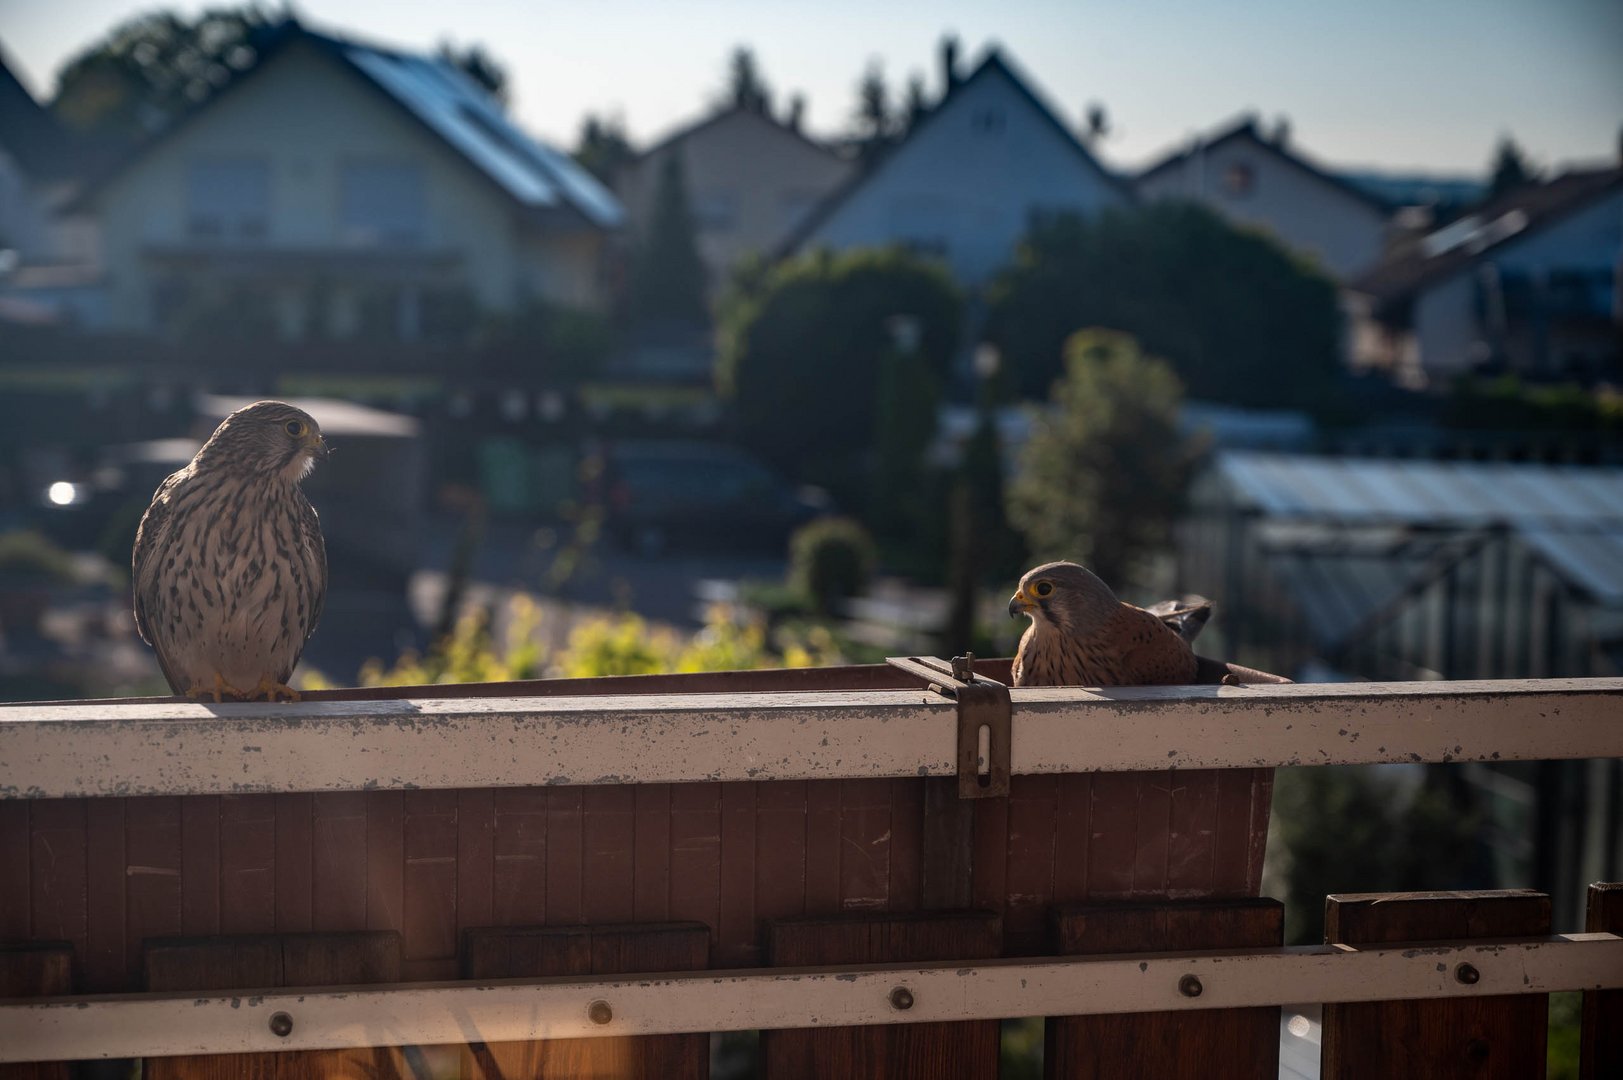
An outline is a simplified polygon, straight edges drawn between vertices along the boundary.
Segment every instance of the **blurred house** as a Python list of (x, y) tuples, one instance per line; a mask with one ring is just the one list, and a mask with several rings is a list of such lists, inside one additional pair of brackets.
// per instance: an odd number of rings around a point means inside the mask
[(1342, 280), (1369, 268), (1380, 256), (1392, 207), (1363, 188), (1313, 163), (1290, 144), (1283, 129), (1268, 136), (1259, 131), (1255, 116), (1247, 116), (1148, 167), (1135, 181), (1137, 193), (1143, 200), (1180, 199), (1201, 202), (1237, 225), (1262, 228), (1290, 248), (1317, 261), (1330, 275)]
[(948, 73), (946, 97), (915, 125), (904, 140), (839, 189), (790, 235), (781, 253), (898, 245), (943, 259), (962, 285), (979, 286), (1004, 266), (1035, 215), (1059, 212), (1087, 214), (1133, 201), (1130, 187), (1102, 165), (1005, 57), (994, 48), (971, 74), (960, 80)]
[(589, 308), (605, 304), (607, 251), (625, 216), (617, 199), (569, 157), (523, 134), (479, 84), (443, 59), (383, 49), (316, 33), (289, 18), (258, 43), (260, 61), (89, 186), (74, 205), (99, 223), (111, 329), (168, 332), (222, 320), (243, 336), (287, 339), (456, 340), (485, 312), (509, 312), (536, 301)]
[(712, 295), (725, 283), (729, 272), (745, 255), (771, 253), (854, 170), (854, 164), (803, 134), (796, 123), (780, 122), (762, 109), (731, 105), (665, 137), (628, 164), (616, 178), (615, 188), (625, 205), (633, 243), (641, 239), (650, 222), (664, 168), (673, 157), (680, 163), (694, 222), (696, 243), (707, 268)]
[(1408, 239), (1373, 268), (1351, 281), (1352, 359), (1355, 365), (1388, 371), (1402, 381), (1415, 386), (1469, 371), (1500, 371), (1538, 378), (1616, 378), (1623, 373), (1623, 308), (1617, 293), (1623, 249), (1623, 167), (1574, 169), (1514, 191), (1442, 227)]

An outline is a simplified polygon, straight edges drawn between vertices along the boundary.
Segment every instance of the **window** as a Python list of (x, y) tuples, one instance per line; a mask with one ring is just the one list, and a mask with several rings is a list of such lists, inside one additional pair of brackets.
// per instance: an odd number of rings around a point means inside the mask
[(250, 159), (220, 159), (193, 162), (188, 169), (187, 205), (187, 231), (192, 238), (205, 240), (263, 240), (268, 232), (269, 204), (269, 167), (267, 161)]
[(1248, 198), (1255, 190), (1255, 175), (1252, 166), (1244, 162), (1233, 164), (1227, 167), (1223, 175), (1223, 187), (1227, 195), (1232, 198)]
[(344, 242), (362, 246), (409, 246), (422, 242), (425, 233), (424, 185), (421, 167), (415, 164), (370, 162), (344, 164), (341, 175), (340, 228)]

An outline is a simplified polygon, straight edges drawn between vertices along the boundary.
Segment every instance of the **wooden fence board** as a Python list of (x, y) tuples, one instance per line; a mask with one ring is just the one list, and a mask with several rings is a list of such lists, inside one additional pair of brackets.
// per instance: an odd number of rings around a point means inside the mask
[[(72, 945), (65, 943), (0, 946), (0, 999), (66, 995), (73, 991), (74, 952)], [(71, 1063), (64, 1062), (0, 1064), (0, 1080), (68, 1080), (73, 1075)]]
[[(1374, 1076), (1423, 1076), (1437, 1080), (1468, 1078), (1475, 1080), (1532, 1080), (1545, 1077), (1548, 995), (1493, 995), (1486, 986), (1484, 996), (1461, 999), (1326, 1005), (1323, 1018), (1323, 1080), (1358, 1080)], [(1326, 941), (1351, 946), (1547, 935), (1552, 928), (1549, 897), (1526, 889), (1497, 891), (1335, 895), (1326, 899)]]
[[(1623, 1076), (1623, 990), (1588, 991), (1584, 995), (1581, 1059), (1581, 1080), (1604, 1080)], [(1596, 883), (1589, 886), (1585, 929), (1590, 932), (1604, 932), (1623, 935), (1623, 883)]]

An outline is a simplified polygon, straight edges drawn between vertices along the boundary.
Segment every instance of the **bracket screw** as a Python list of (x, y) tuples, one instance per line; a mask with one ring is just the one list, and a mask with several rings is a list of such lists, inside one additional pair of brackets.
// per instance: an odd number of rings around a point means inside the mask
[(1476, 985), (1480, 980), (1480, 973), (1476, 967), (1469, 963), (1460, 963), (1455, 970), (1455, 978), (1459, 983), (1467, 985)]
[(1192, 998), (1200, 996), (1203, 992), (1203, 985), (1200, 979), (1192, 974), (1186, 974), (1179, 979), (1178, 988), (1180, 993), (1184, 996)]
[(914, 996), (908, 988), (899, 986), (892, 989), (889, 995), (889, 1000), (892, 1007), (897, 1010), (904, 1011), (911, 1009), (914, 1004)]
[(269, 1029), (276, 1036), (285, 1038), (290, 1035), (293, 1028), (293, 1021), (289, 1013), (280, 1011), (273, 1014), (269, 1020)]
[(605, 1025), (611, 1022), (613, 1018), (612, 1009), (608, 1002), (601, 1000), (595, 1000), (589, 1004), (587, 1012), (588, 1017), (591, 1022), (598, 1025)]

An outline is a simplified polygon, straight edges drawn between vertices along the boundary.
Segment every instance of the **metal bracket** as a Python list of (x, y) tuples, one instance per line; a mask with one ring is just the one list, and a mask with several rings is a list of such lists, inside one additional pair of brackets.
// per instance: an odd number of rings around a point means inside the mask
[(889, 657), (887, 663), (924, 681), (930, 690), (957, 703), (957, 768), (959, 797), (965, 799), (1004, 797), (1009, 793), (1011, 749), (1011, 703), (1007, 685), (973, 673), (974, 655), (970, 653), (948, 662), (936, 657)]

